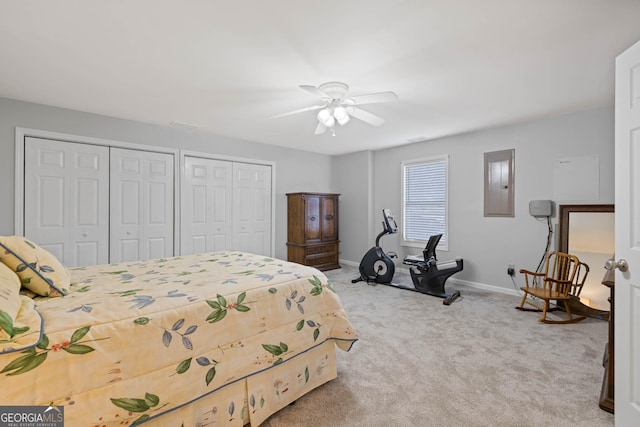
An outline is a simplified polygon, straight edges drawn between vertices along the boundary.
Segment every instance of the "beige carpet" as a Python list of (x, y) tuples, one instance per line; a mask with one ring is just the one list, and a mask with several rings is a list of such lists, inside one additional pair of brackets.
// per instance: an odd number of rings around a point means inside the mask
[[(335, 287), (360, 337), (348, 354), (338, 350), (338, 378), (320, 387), (274, 415), (264, 423), (265, 427), (296, 426), (314, 427), (355, 426), (614, 426), (614, 416), (600, 409), (598, 403), (603, 375), (602, 358), (607, 335), (608, 323), (590, 318), (577, 324), (561, 325), (540, 324), (536, 320), (539, 314), (515, 310), (519, 297), (447, 283), (446, 290), (459, 289), (463, 295), (450, 306), (443, 305), (441, 299), (384, 285), (351, 284), (350, 279), (358, 275), (355, 267), (326, 272)], [(396, 272), (395, 282), (410, 283), (408, 275)]]

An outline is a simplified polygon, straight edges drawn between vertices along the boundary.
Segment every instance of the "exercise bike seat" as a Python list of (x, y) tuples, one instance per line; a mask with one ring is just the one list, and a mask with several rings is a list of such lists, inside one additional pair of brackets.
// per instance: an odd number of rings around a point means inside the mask
[(424, 250), (422, 259), (417, 256), (407, 256), (402, 263), (411, 265), (410, 272), (415, 289), (420, 292), (445, 299), (445, 305), (449, 305), (454, 299), (460, 295), (459, 290), (452, 293), (446, 293), (444, 286), (447, 279), (454, 274), (463, 270), (463, 259), (459, 258), (447, 261), (438, 261), (436, 255), (435, 249), (443, 235), (439, 234), (430, 237)]

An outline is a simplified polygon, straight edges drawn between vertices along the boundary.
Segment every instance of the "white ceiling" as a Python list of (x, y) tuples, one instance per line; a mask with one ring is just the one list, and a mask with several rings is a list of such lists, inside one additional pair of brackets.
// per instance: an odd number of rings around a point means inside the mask
[[(381, 148), (614, 103), (614, 58), (640, 38), (640, 0), (410, 0), (404, 1), (342, 0), (247, 0), (227, 1), (205, 0), (0, 0), (0, 96), (167, 126), (174, 121), (200, 125), (197, 131), (328, 154)], [(317, 99), (297, 86), (303, 84), (316, 86), (335, 79), (351, 85), (350, 95), (393, 90), (400, 98), (396, 103), (366, 105), (361, 108), (387, 119), (379, 128), (355, 120), (337, 129), (335, 134), (314, 135), (316, 111), (275, 119), (268, 116), (317, 104)]]

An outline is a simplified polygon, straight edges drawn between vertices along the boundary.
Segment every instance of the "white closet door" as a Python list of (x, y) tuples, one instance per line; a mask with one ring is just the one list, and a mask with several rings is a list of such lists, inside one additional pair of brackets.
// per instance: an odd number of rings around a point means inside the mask
[(184, 161), (181, 197), (181, 255), (192, 254), (231, 249), (232, 241), (232, 183), (233, 179), (232, 170), (232, 162), (185, 156)]
[(24, 196), (24, 234), (29, 238), (51, 252), (65, 265), (71, 267), (108, 263), (109, 230), (108, 226), (109, 154), (108, 147), (73, 143), (38, 138), (26, 137), (25, 143)]
[(111, 228), (110, 263), (159, 258), (173, 256), (174, 220), (173, 216), (174, 208), (174, 158), (171, 154), (116, 148), (111, 148), (110, 187), (110, 224)]
[(236, 249), (266, 256), (271, 256), (271, 166), (242, 163), (233, 163), (233, 198), (234, 238), (233, 247)]

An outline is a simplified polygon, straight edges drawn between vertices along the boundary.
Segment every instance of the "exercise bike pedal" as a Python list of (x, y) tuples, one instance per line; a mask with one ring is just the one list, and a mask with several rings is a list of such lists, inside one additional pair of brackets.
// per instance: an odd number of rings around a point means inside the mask
[(453, 301), (459, 297), (460, 297), (460, 292), (458, 291), (456, 291), (446, 297), (443, 301), (443, 305), (450, 305)]

